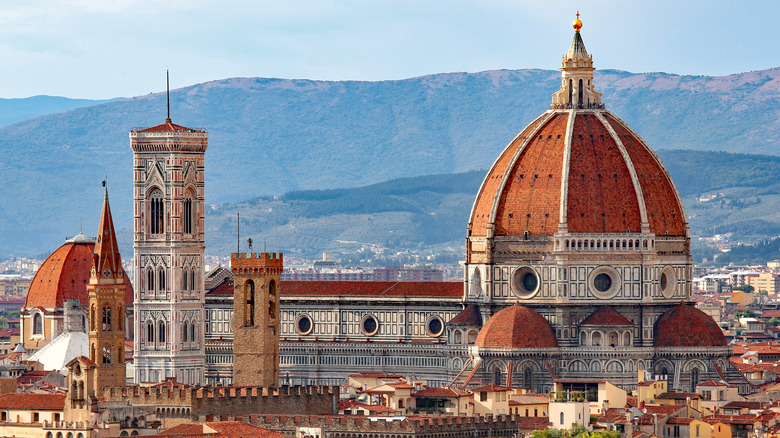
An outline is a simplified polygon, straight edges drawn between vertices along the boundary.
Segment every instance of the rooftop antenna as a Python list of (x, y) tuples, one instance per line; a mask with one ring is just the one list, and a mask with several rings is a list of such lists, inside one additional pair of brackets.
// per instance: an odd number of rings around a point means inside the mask
[(253, 241), (250, 237), (247, 241), (248, 246), (249, 250), (250, 254), (252, 250)]
[(240, 213), (241, 212), (237, 213), (237, 254), (240, 254)]
[(166, 87), (167, 109), (167, 121), (169, 122), (171, 121), (170, 114), (170, 91), (169, 74), (169, 70), (166, 70)]

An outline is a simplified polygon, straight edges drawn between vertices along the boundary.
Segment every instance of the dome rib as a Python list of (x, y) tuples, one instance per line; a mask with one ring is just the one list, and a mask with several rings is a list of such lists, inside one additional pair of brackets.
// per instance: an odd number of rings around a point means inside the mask
[[(688, 236), (689, 227), (682, 202), (669, 174), (661, 161), (648, 145), (623, 121), (611, 113), (606, 113), (605, 117), (615, 129), (617, 135), (623, 139), (623, 143), (627, 151), (632, 158), (640, 184), (643, 188), (643, 196), (648, 214), (648, 220), (650, 231), (658, 235), (671, 235)], [(677, 202), (670, 202), (672, 199)]]
[(507, 164), (515, 162), (518, 149), (526, 144), (549, 117), (549, 113), (544, 113), (519, 133), (507, 146), (495, 161), (482, 183), (480, 189), (472, 207), (469, 224), (469, 235), (485, 236), (488, 225), (494, 222), (490, 215), (485, 216), (485, 211), (490, 204), (492, 212), (500, 187), (503, 175), (511, 169)]
[(641, 228), (643, 232), (649, 231), (649, 225), (646, 206), (642, 189), (636, 170), (629, 154), (615, 130), (601, 112), (596, 112), (595, 115), (600, 120), (611, 136), (621, 154), (628, 169), (635, 191), (640, 213)]
[(561, 189), (559, 215), (559, 231), (568, 231), (567, 209), (568, 203), (568, 192), (571, 152), (571, 140), (574, 127), (574, 122), (576, 118), (576, 113), (573, 109), (569, 111), (566, 130), (564, 137), (565, 146), (564, 151), (562, 167)]

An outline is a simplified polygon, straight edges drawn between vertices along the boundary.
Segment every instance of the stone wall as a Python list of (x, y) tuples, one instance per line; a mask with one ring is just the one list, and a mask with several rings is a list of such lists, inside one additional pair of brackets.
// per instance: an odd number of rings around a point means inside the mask
[(274, 388), (252, 387), (216, 387), (154, 388), (120, 388), (108, 389), (103, 393), (106, 401), (126, 401), (135, 406), (155, 407), (159, 417), (189, 417), (207, 415), (227, 415), (280, 414), (284, 413), (294, 415), (304, 414), (323, 415), (335, 414), (338, 404), (338, 392), (330, 387), (313, 386), (309, 387), (288, 387)]

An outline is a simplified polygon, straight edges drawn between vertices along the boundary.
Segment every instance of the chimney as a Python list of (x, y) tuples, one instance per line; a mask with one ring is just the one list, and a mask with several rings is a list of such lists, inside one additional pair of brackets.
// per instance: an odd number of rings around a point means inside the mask
[(626, 412), (626, 416), (625, 437), (628, 438), (632, 438), (633, 436), (633, 429), (634, 415), (633, 410), (629, 409)]

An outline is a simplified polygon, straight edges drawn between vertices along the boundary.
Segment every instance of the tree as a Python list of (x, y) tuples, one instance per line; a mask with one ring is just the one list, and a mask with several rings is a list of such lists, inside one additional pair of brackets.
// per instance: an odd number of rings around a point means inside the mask
[(736, 312), (736, 317), (739, 318), (747, 318), (754, 317), (756, 316), (754, 311), (753, 310), (749, 308), (745, 308)]
[(732, 288), (732, 291), (743, 291), (747, 293), (751, 293), (754, 291), (754, 287), (750, 285), (740, 285), (742, 286), (737, 286)]
[(780, 326), (780, 319), (779, 319), (776, 317), (771, 317), (767, 322), (769, 325), (777, 327), (779, 324)]

